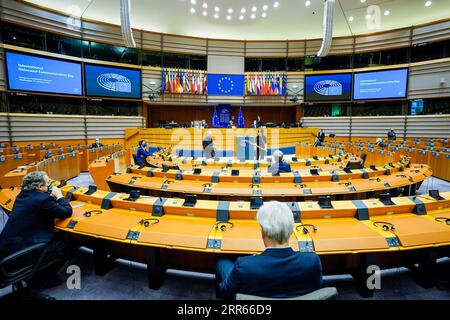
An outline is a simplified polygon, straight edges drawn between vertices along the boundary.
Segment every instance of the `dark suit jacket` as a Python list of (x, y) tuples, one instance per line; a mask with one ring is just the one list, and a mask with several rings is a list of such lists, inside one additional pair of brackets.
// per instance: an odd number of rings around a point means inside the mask
[(15, 201), (12, 212), (0, 236), (0, 257), (4, 257), (36, 243), (50, 242), (54, 233), (54, 218), (66, 219), (72, 215), (72, 208), (69, 202), (66, 198), (60, 198), (57, 202), (54, 197), (46, 193), (35, 191), (21, 191)]
[(103, 144), (99, 143), (93, 143), (91, 147), (94, 148), (103, 147)]
[(259, 255), (250, 256), (238, 258), (230, 274), (219, 286), (219, 294), (224, 298), (233, 298), (236, 293), (240, 293), (275, 298), (287, 298), (302, 295), (318, 289), (322, 286), (322, 268), (320, 259), (316, 253), (304, 253), (296, 252), (290, 248), (269, 248)]
[(282, 161), (275, 163), (271, 164), (268, 168), (268, 172), (273, 174), (282, 173), (286, 173), (291, 172), (291, 168), (290, 164), (284, 161)]

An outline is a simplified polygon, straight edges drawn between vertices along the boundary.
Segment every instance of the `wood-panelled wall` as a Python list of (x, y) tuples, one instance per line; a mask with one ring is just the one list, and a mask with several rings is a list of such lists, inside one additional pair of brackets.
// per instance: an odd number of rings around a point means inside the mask
[[(211, 127), (211, 120), (214, 110), (214, 106), (171, 105), (163, 105), (145, 104), (144, 108), (147, 109), (148, 118), (147, 127), (152, 127), (160, 121), (166, 120), (167, 122), (174, 121), (181, 124), (196, 120), (205, 120)], [(243, 106), (242, 110), (246, 127), (249, 127), (258, 114), (263, 122), (279, 122), (292, 123), (298, 120), (297, 116), (302, 114), (297, 110), (299, 106), (292, 105), (288, 106)], [(237, 120), (240, 107), (236, 106), (231, 107), (233, 117)]]

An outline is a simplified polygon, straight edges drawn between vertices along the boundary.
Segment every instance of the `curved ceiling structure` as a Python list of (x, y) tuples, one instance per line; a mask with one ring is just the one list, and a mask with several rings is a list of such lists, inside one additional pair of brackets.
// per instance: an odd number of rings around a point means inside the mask
[[(318, 38), (322, 38), (323, 0), (157, 0), (131, 0), (131, 26), (136, 29), (181, 35), (211, 38), (242, 40), (292, 40)], [(449, 18), (450, 0), (336, 0), (336, 5), (333, 36), (349, 36), (411, 26)], [(120, 25), (119, 0), (28, 0), (28, 2), (62, 12), (73, 16)]]

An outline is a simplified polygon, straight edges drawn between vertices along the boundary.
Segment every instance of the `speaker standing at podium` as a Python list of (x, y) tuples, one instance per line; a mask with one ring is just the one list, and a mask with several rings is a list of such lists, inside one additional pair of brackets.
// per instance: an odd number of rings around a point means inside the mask
[(204, 154), (206, 158), (213, 158), (215, 157), (215, 153), (214, 146), (212, 138), (212, 133), (211, 131), (207, 131), (203, 140), (202, 143), (204, 151)]
[(267, 138), (266, 136), (263, 128), (261, 128), (258, 130), (258, 134), (256, 138), (256, 159), (259, 160), (264, 160), (266, 153)]

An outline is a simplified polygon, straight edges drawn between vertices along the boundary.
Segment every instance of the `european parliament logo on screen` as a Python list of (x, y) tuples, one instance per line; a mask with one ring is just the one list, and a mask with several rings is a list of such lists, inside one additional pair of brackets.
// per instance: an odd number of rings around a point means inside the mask
[(141, 98), (141, 74), (140, 70), (119, 68), (94, 65), (85, 65), (85, 72), (86, 94), (88, 96), (108, 97), (127, 98), (133, 98), (137, 99)]
[(209, 95), (237, 95), (244, 96), (244, 75), (219, 74), (207, 74), (207, 91)]
[(71, 62), (63, 60), (49, 58), (45, 58), (38, 56), (7, 51), (6, 54), (6, 62), (8, 78), (8, 86), (10, 90), (37, 92), (58, 94), (77, 95), (82, 95), (82, 85), (81, 64), (77, 62)]
[(351, 100), (351, 74), (349, 73), (347, 74), (339, 74), (317, 75), (305, 75), (305, 101), (332, 101)]

